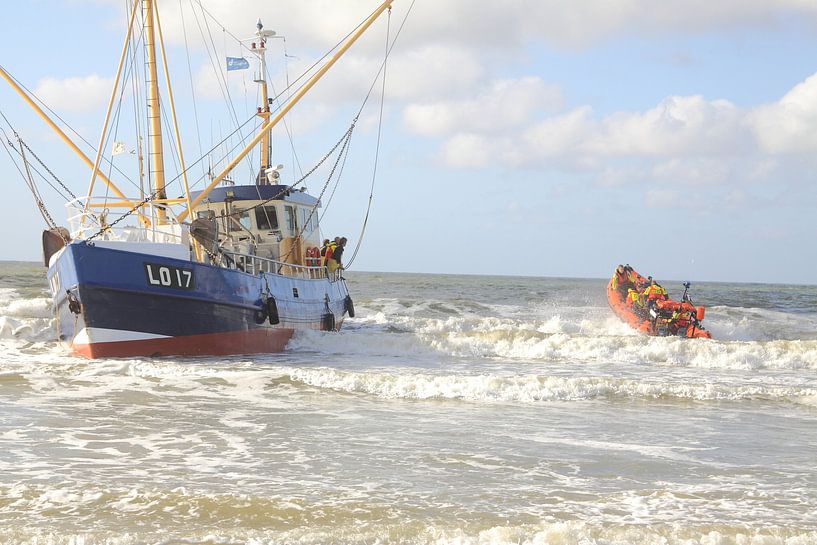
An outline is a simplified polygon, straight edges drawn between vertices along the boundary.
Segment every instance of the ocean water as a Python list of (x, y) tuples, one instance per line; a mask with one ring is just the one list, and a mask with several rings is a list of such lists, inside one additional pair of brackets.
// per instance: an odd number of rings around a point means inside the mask
[[(645, 338), (618, 321), (606, 306), (604, 280), (348, 273), (358, 315), (341, 333), (299, 332), (283, 354), (232, 358), (82, 360), (71, 356), (54, 340), (44, 270), (35, 264), (0, 264), (0, 544), (336, 544), (803, 545), (817, 543), (817, 287), (702, 283), (693, 287), (693, 298), (708, 308), (705, 323), (716, 339)], [(672, 294), (678, 295), (681, 282), (664, 282)]]

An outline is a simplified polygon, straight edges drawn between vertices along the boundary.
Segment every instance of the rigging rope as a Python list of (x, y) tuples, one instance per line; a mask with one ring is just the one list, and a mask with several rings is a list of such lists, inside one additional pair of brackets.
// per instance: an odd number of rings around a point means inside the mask
[[(367, 226), (372, 203), (377, 171), (378, 161), (380, 148), (383, 113), (383, 108), (385, 96), (386, 70), (388, 58), (401, 33), (406, 22), (414, 6), (416, 0), (412, 1), (400, 25), (393, 41), (389, 44), (389, 34), (391, 14), (391, 7), (389, 7), (386, 43), (386, 51), (384, 60), (381, 67), (383, 73), (383, 77), (381, 91), (381, 99), (378, 128), (376, 151), (369, 197), (367, 208), (360, 234), (354, 251), (345, 268), (348, 268), (354, 261), (360, 249)], [(369, 91), (370, 95), (376, 79)]]
[[(337, 158), (321, 191), (317, 198), (315, 205), (311, 207), (310, 213), (299, 230), (297, 237), (300, 238), (305, 231), (316, 211), (321, 199), (327, 188), (342, 158), (344, 165), (353, 131), (358, 120), (358, 117), (355, 117), (343, 140), (343, 144)], [(284, 257), (280, 261), (286, 262), (295, 247), (293, 245)]]
[(372, 203), (377, 170), (380, 147), (382, 130), (383, 111), (385, 98), (386, 72), (387, 63), (389, 52), (389, 35), (390, 27), (391, 9), (389, 9), (387, 22), (386, 43), (386, 51), (382, 69), (383, 74), (381, 88), (381, 95), (375, 157), (373, 169), (372, 178), (366, 213), (364, 219), (361, 231), (351, 257), (348, 261), (344, 268), (350, 267), (358, 254), (367, 226)]
[[(295, 187), (300, 184), (319, 168), (350, 135), (354, 127), (354, 122), (341, 138), (323, 158), (317, 163), (301, 178), (291, 185), (286, 187), (280, 191), (274, 196), (251, 207), (245, 210), (248, 212), (279, 198)], [(130, 215), (149, 202), (157, 197), (158, 192), (154, 191), (124, 214), (86, 239), (86, 241), (90, 241), (96, 238)], [(233, 135), (238, 129), (236, 130), (219, 143), (213, 149), (219, 146)], [(213, 219), (217, 219), (229, 216), (225, 213), (218, 216), (214, 216)], [(204, 156), (186, 168), (187, 170), (200, 161), (206, 156)], [(181, 176), (180, 174), (165, 186), (177, 181)], [(254, 119), (251, 118), (241, 126)]]
[(201, 154), (203, 149), (201, 140), (201, 136), (195, 92), (195, 87), (193, 79), (189, 47), (186, 30), (186, 25), (184, 19), (184, 11), (182, 3), (182, 0), (179, 0), (179, 5), (185, 48), (189, 80), (191, 89), (192, 101), (198, 146), (199, 154)]
[[(33, 99), (37, 102), (55, 118), (61, 122), (64, 126), (74, 134), (93, 151), (96, 152), (97, 150), (95, 146), (85, 138), (66, 121), (53, 110), (37, 95), (27, 87), (12, 74), (7, 70), (4, 69), (11, 79)], [(116, 167), (112, 167), (126, 179), (132, 183), (134, 183), (126, 174)], [(110, 162), (107, 158), (103, 158), (107, 161)]]
[[(18, 141), (21, 145), (20, 152), (25, 170), (27, 184), (34, 198), (38, 208), (46, 223), (50, 229), (56, 229), (57, 225), (48, 211), (36, 186), (29, 170), (29, 165), (22, 147), (22, 141), (18, 135)], [(63, 233), (58, 231), (64, 242), (66, 241)]]
[[(248, 212), (279, 198), (303, 182), (321, 166), (335, 151), (342, 144), (349, 139), (357, 121), (357, 116), (347, 130), (334, 146), (305, 174), (299, 179), (292, 184), (279, 191), (276, 195), (257, 204), (242, 210)], [(213, 219), (218, 219), (230, 216), (225, 213), (217, 216), (213, 216)]]
[[(19, 151), (7, 137), (7, 142), (2, 142), (3, 146), (12, 162), (25, 182), (31, 192), (37, 206), (47, 225), (51, 228), (57, 227), (52, 218), (48, 212), (28, 170), (22, 146)], [(9, 150), (10, 146), (16, 153), (22, 157), (26, 172), (24, 173)]]

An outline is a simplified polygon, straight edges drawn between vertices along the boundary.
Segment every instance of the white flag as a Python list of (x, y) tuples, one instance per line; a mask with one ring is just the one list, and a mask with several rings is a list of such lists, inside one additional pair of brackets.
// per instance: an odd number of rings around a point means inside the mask
[(127, 153), (126, 147), (124, 142), (118, 141), (114, 141), (112, 148), (112, 155), (114, 156)]

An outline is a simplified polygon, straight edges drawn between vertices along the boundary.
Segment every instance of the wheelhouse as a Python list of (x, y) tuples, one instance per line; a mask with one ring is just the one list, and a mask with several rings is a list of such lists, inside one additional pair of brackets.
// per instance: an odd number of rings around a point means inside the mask
[[(193, 209), (196, 218), (215, 219), (218, 225), (218, 241), (220, 246), (232, 252), (297, 265), (315, 266), (314, 258), (315, 250), (321, 245), (318, 216), (319, 200), (302, 190), (295, 190), (285, 185), (249, 185), (220, 187), (211, 191), (207, 198)], [(193, 199), (197, 193), (191, 193)]]

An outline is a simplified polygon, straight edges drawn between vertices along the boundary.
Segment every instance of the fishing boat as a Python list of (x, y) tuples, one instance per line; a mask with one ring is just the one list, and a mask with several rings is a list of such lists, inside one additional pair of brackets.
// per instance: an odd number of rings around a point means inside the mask
[(680, 302), (669, 298), (665, 290), (650, 277), (644, 277), (628, 265), (619, 265), (609, 282), (607, 288), (608, 304), (618, 318), (642, 333), (652, 336), (676, 336), (688, 338), (711, 338), (711, 333), (703, 327), (702, 322), (705, 316), (705, 307), (695, 306), (689, 294), (690, 282), (683, 283), (684, 291)]
[[(88, 358), (184, 355), (222, 355), (281, 352), (295, 331), (303, 329), (338, 331), (346, 317), (354, 317), (354, 307), (341, 267), (334, 268), (321, 257), (322, 236), (317, 211), (322, 199), (306, 192), (301, 180), (289, 185), (279, 182), (282, 166), (272, 163), (270, 131), (393, 2), (387, 0), (371, 13), (285, 102), (275, 103), (268, 93), (265, 55), (274, 32), (265, 29), (259, 20), (246, 49), (258, 68), (254, 80), (258, 83), (260, 103), (254, 116), (258, 131), (228, 163), (209, 175), (204, 188), (191, 192), (188, 182), (189, 165), (185, 165), (156, 0), (137, 0), (129, 11), (129, 24), (95, 159), (90, 159), (40, 107), (18, 81), (2, 68), (0, 74), (92, 170), (87, 196), (68, 201), (68, 227), (59, 227), (36, 199), (50, 228), (43, 232), (42, 243), (59, 339), (77, 354)], [(116, 99), (123, 94), (124, 66), (133, 61), (136, 46), (144, 50), (144, 90), (149, 168), (143, 173), (140, 148), (140, 179), (146, 188), (137, 196), (128, 196), (101, 167)], [(260, 153), (257, 175), (242, 185), (229, 178), (231, 171), (254, 149)], [(172, 139), (162, 129), (172, 125), (180, 174), (171, 180), (166, 172), (163, 147)], [(333, 148), (339, 161), (354, 129), (354, 122)], [(160, 96), (159, 65), (166, 76), (166, 92)], [(31, 150), (21, 139), (19, 154)], [(93, 191), (103, 185), (103, 196)]]

